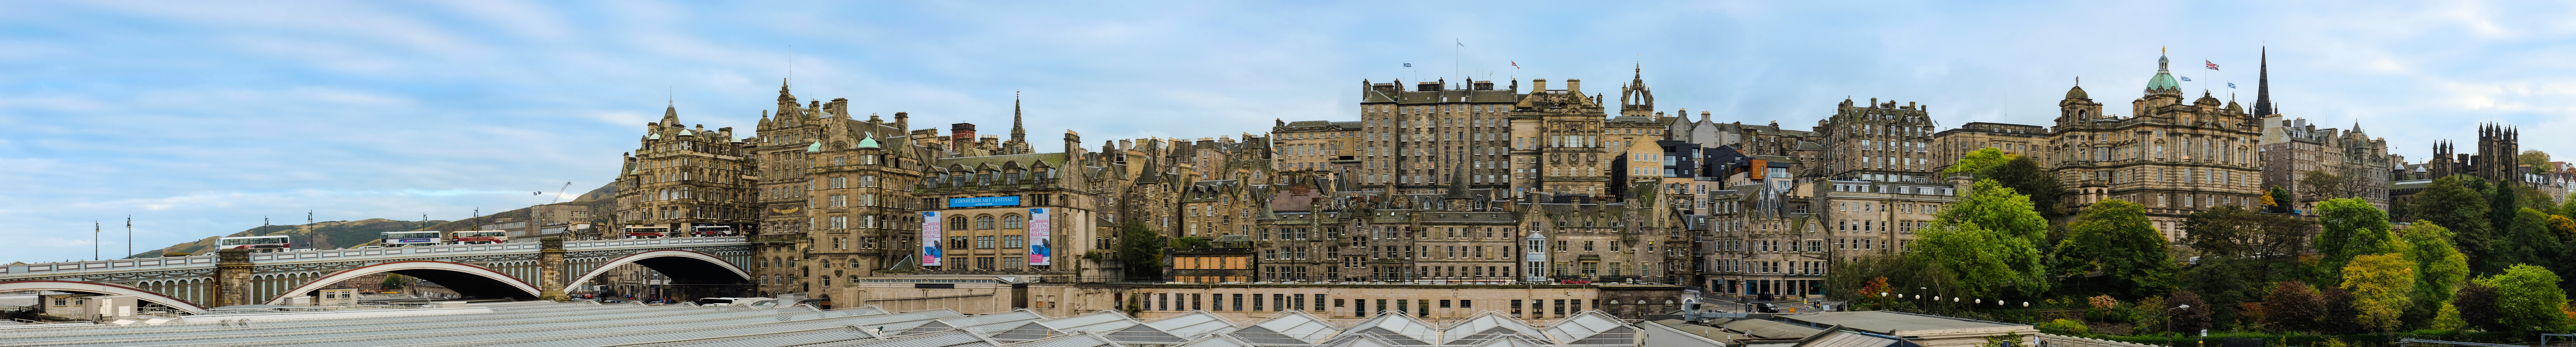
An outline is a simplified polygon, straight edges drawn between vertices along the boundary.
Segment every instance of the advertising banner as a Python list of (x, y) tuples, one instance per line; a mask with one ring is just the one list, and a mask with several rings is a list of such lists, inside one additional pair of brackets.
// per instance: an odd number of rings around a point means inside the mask
[(942, 236), (942, 219), (939, 211), (922, 211), (923, 223), (921, 231), (922, 235), (920, 239), (922, 243), (921, 266), (941, 266), (944, 253), (941, 248)]
[(1000, 196), (998, 197), (954, 198), (950, 198), (948, 207), (952, 208), (969, 207), (998, 206), (1016, 206), (1021, 204), (1021, 198), (1017, 196)]
[(1028, 265), (1051, 265), (1052, 254), (1051, 221), (1052, 214), (1050, 214), (1047, 208), (1031, 208), (1027, 229), (1030, 244)]

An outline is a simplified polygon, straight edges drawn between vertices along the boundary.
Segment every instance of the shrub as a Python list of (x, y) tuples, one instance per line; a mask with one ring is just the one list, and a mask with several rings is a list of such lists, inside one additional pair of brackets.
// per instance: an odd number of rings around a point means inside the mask
[(2043, 332), (2055, 334), (2074, 336), (2081, 336), (2089, 333), (2089, 326), (2077, 321), (2066, 319), (2056, 319), (2051, 321), (2040, 324), (2036, 327)]

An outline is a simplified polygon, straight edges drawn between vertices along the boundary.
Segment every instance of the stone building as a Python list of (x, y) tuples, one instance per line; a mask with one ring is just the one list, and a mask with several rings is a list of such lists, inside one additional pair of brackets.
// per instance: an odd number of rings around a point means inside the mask
[(1812, 181), (1804, 181), (1815, 200), (1814, 218), (1829, 240), (1809, 242), (1830, 244), (1822, 249), (1830, 258), (1838, 260), (1898, 254), (1914, 240), (1916, 229), (1929, 225), (1936, 210), (1955, 201), (1956, 190), (1938, 170), (1956, 157), (1940, 158), (1935, 153), (1941, 146), (1926, 106), (1913, 104), (1898, 105), (1894, 101), (1880, 102), (1874, 97), (1869, 104), (1855, 105), (1850, 99), (1843, 102), (1832, 116), (1819, 122), (1816, 132), (1825, 154)]
[(753, 185), (757, 180), (750, 171), (755, 163), (729, 127), (707, 132), (701, 124), (694, 130), (680, 124), (675, 107), (667, 107), (660, 121), (647, 124), (637, 150), (626, 155), (616, 183), (619, 208), (614, 216), (620, 237), (638, 235), (657, 237), (688, 233), (701, 228), (727, 230), (747, 229), (758, 224)]
[(1362, 170), (1359, 150), (1366, 141), (1362, 140), (1362, 122), (1299, 121), (1295, 122), (1280, 122), (1271, 131), (1270, 138), (1274, 139), (1274, 147), (1278, 149), (1276, 166), (1284, 171), (1313, 171), (1329, 173), (1336, 178)]
[[(2049, 132), (2043, 126), (1982, 122), (1970, 122), (1953, 129), (1943, 130), (1934, 135), (1933, 163), (1935, 176), (1946, 176), (1941, 173), (1971, 152), (1985, 148), (1995, 148), (2007, 155), (2029, 156), (2037, 162), (2048, 162), (2043, 155), (2047, 152), (2038, 150), (2047, 146)], [(2073, 96), (2080, 97), (2081, 90), (2069, 90)]]
[(2167, 68), (2170, 59), (2159, 56), (2158, 70), (2144, 89), (2144, 95), (2132, 102), (2131, 117), (2120, 117), (2104, 113), (2104, 108), (2076, 86), (2058, 103), (2061, 110), (2050, 135), (2044, 167), (2058, 177), (2064, 190), (2057, 205), (2068, 210), (2067, 216), (2078, 216), (2092, 204), (2112, 198), (2144, 204), (2148, 217), (2170, 242), (2184, 242), (2180, 223), (2188, 214), (2223, 205), (2254, 205), (2260, 203), (2262, 162), (2255, 157), (2260, 136), (2259, 121), (2237, 104), (2225, 103), (2207, 94), (2187, 103), (2176, 79)]
[[(1518, 85), (1498, 90), (1492, 81), (1468, 81), (1454, 88), (1443, 80), (1419, 83), (1406, 91), (1399, 80), (1392, 83), (1362, 83), (1360, 109), (1359, 171), (1348, 180), (1362, 189), (1379, 189), (1392, 183), (1399, 193), (1439, 193), (1453, 177), (1467, 177), (1471, 188), (1484, 189), (1514, 187), (1506, 151), (1513, 137), (1525, 97), (1515, 94)], [(1594, 121), (1604, 117), (1595, 110)]]
[[(2388, 192), (2392, 163), (2385, 139), (2368, 138), (2356, 125), (2349, 131), (2331, 128), (2320, 129), (2301, 118), (2293, 119), (2278, 115), (2263, 119), (2262, 159), (2265, 167), (2263, 185), (2288, 188), (2295, 193), (2294, 209), (2311, 210), (2316, 203), (2335, 198), (2361, 198), (2383, 209), (2388, 208)], [(2326, 185), (2309, 184), (2311, 172), (2325, 172), (2339, 178)]]

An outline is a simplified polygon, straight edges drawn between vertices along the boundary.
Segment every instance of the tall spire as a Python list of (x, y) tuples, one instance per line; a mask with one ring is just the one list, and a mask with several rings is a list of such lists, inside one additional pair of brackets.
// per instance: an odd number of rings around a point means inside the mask
[(1025, 142), (1025, 130), (1023, 126), (1021, 104), (1018, 92), (1015, 92), (1014, 101), (1014, 113), (1013, 126), (1011, 132), (1011, 141), (1016, 142)]
[(2269, 117), (2274, 111), (2269, 98), (2268, 87), (2268, 47), (2264, 47), (2260, 57), (2258, 71), (2258, 92), (2257, 99), (2254, 103), (2254, 116), (2258, 118)]

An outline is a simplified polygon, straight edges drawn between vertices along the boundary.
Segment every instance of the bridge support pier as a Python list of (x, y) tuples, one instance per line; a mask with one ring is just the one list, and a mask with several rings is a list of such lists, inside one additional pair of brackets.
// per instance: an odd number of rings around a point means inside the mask
[(539, 277), (540, 299), (556, 301), (568, 301), (568, 297), (562, 288), (566, 287), (563, 270), (566, 251), (561, 236), (541, 238), (540, 252), (541, 260)]
[(218, 257), (215, 270), (212, 296), (208, 308), (259, 303), (252, 278), (254, 266), (250, 260), (249, 249), (221, 249), (216, 252)]

